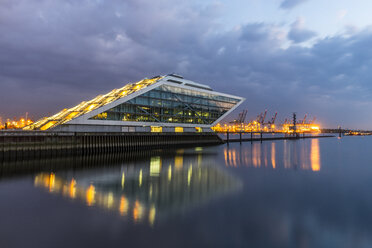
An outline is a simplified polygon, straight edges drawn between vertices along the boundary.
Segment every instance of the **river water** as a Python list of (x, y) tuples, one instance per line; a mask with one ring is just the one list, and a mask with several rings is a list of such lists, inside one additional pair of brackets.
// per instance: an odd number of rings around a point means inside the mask
[(52, 158), (29, 161), (3, 162), (0, 183), (0, 247), (207, 247), (338, 247), (372, 247), (372, 137), (344, 137), (315, 139), (270, 141), (192, 148), (138, 152), (134, 154), (108, 154), (86, 157)]

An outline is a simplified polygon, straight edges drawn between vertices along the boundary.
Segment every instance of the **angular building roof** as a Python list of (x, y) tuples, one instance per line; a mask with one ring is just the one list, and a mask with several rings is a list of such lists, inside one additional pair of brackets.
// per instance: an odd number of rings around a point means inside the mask
[(76, 106), (68, 109), (64, 109), (53, 116), (43, 118), (23, 129), (28, 130), (45, 130), (52, 129), (58, 126), (75, 125), (86, 125), (90, 126), (95, 125), (116, 126), (120, 125), (129, 126), (146, 126), (159, 124), (163, 126), (173, 126), (178, 125), (187, 127), (196, 126), (209, 127), (224, 117), (244, 101), (243, 98), (213, 91), (208, 85), (201, 84), (185, 79), (181, 76), (173, 74), (163, 76), (157, 76), (150, 79), (144, 79), (135, 83), (128, 84), (119, 89), (115, 89), (104, 95), (100, 95), (91, 100), (82, 102)]

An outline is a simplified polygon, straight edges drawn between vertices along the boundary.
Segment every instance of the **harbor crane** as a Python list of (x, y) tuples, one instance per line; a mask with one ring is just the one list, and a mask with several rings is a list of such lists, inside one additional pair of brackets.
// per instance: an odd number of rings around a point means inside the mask
[(306, 113), (301, 123), (304, 124), (306, 123), (307, 114)]
[(242, 112), (238, 114), (238, 118), (230, 122), (230, 123), (243, 124), (246, 118), (246, 117), (248, 110), (243, 110)]
[(274, 116), (273, 115), (272, 119), (267, 123), (271, 125), (275, 124), (275, 122), (277, 115), (277, 111)]
[(267, 112), (267, 110), (265, 110), (264, 114), (263, 112), (259, 113), (261, 114), (257, 116), (257, 122), (263, 125), (266, 118)]

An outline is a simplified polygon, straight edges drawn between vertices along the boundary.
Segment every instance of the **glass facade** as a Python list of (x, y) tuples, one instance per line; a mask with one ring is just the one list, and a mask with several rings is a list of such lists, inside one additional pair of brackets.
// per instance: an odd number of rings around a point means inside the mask
[(171, 123), (200, 124), (210, 125), (238, 103), (241, 100), (237, 99), (188, 89), (167, 85), (162, 85), (156, 88), (117, 106), (90, 118), (96, 120), (110, 120), (125, 121), (148, 122)]

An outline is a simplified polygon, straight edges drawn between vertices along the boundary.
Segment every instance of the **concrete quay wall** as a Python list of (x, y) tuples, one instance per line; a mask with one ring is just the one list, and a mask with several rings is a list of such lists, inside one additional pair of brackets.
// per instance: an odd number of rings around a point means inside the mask
[(81, 133), (47, 132), (0, 132), (0, 159), (10, 159), (19, 156), (25, 157), (29, 156), (33, 157), (41, 156), (44, 154), (54, 154), (59, 155), (66, 154), (81, 155), (111, 152), (121, 152), (142, 149), (153, 149), (185, 145), (192, 146), (219, 144), (224, 143), (216, 134), (212, 133), (100, 133)]

